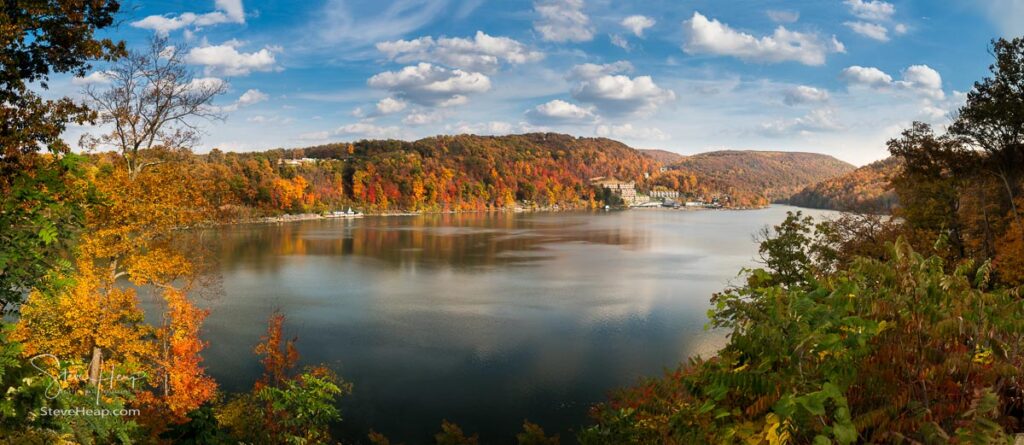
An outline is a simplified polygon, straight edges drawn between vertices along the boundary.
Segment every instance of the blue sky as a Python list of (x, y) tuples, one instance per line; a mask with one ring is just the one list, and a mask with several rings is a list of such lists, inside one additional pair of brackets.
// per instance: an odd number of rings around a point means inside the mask
[[(796, 150), (826, 153), (860, 165), (886, 156), (884, 142), (915, 120), (945, 125), (974, 81), (985, 75), (990, 57), (986, 50), (990, 38), (1024, 34), (1024, 0), (803, 0), (799, 1), (709, 0), (529, 0), (311, 0), (307, 1), (201, 0), (195, 1), (138, 1), (126, 4), (120, 26), (108, 34), (140, 47), (154, 31), (190, 48), (187, 59), (202, 77), (217, 77), (231, 86), (216, 103), (228, 110), (226, 122), (206, 124), (200, 149), (257, 150), (372, 138), (414, 139), (437, 134), (498, 134), (546, 131), (615, 138), (638, 148), (658, 148), (684, 153), (724, 149)], [(58, 78), (50, 94), (74, 94), (83, 84), (104, 82), (101, 66), (97, 73), (81, 79)], [(72, 128), (66, 137), (75, 142), (80, 133), (98, 129)]]

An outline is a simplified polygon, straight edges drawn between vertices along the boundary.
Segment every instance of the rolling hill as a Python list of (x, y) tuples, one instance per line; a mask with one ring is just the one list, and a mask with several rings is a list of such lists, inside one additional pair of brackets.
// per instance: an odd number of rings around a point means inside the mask
[(803, 207), (876, 213), (889, 213), (897, 204), (897, 198), (890, 185), (890, 178), (898, 169), (900, 164), (896, 158), (891, 157), (864, 166), (844, 175), (823, 181), (805, 188), (788, 199), (790, 204)]
[(665, 150), (655, 149), (638, 149), (642, 154), (660, 163), (667, 165), (680, 162), (686, 158), (686, 156), (681, 154)]
[(716, 188), (732, 194), (755, 194), (763, 196), (772, 202), (780, 202), (807, 186), (854, 171), (855, 166), (827, 155), (813, 153), (769, 151), (736, 151), (730, 150), (703, 153), (686, 157), (668, 168), (689, 172)]
[(593, 185), (593, 178), (604, 177), (636, 182), (636, 190), (642, 194), (655, 190), (677, 190), (683, 199), (720, 197), (727, 207), (748, 208), (783, 200), (804, 187), (852, 171), (854, 167), (827, 155), (785, 152), (724, 151), (685, 156), (663, 150), (638, 150), (611, 139), (578, 137), (550, 132), (501, 136), (448, 135), (425, 138), (416, 141), (369, 140), (249, 153), (219, 153), (203, 157), (214, 171), (220, 171), (225, 178), (217, 182), (230, 184), (232, 192), (243, 205), (269, 212), (293, 212), (352, 207), (377, 212), (505, 209), (519, 206), (572, 208), (602, 206), (607, 194)]

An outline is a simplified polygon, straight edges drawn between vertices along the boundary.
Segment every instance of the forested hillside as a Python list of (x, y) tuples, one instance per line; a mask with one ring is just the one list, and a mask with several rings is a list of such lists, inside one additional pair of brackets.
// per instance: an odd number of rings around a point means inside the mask
[(897, 204), (896, 195), (891, 185), (892, 176), (898, 173), (900, 161), (893, 156), (861, 167), (842, 176), (826, 180), (805, 188), (788, 199), (790, 204), (802, 207), (854, 211), (872, 213), (889, 213)]
[(673, 164), (681, 161), (687, 157), (681, 154), (665, 150), (655, 149), (640, 149), (639, 151), (660, 163), (667, 165)]
[(299, 212), (320, 211), (351, 206), (368, 211), (414, 211), (479, 210), (509, 208), (515, 205), (584, 207), (596, 205), (600, 193), (590, 183), (591, 178), (602, 176), (641, 181), (658, 170), (658, 163), (619, 142), (601, 138), (580, 138), (557, 134), (527, 134), (510, 136), (439, 136), (411, 142), (392, 140), (369, 140), (304, 148), (253, 153), (227, 153), (215, 151), (203, 158), (209, 169), (222, 176), (242, 205), (271, 212)]
[[(543, 208), (588, 208), (603, 205), (603, 192), (590, 183), (594, 177), (607, 177), (636, 182), (639, 193), (645, 193), (655, 188), (679, 191), (685, 199), (722, 197), (728, 207), (757, 207), (786, 196), (786, 192), (844, 172), (848, 165), (825, 155), (767, 152), (718, 152), (685, 157), (669, 152), (637, 150), (607, 138), (580, 138), (553, 132), (503, 136), (438, 136), (415, 141), (373, 140), (247, 153), (228, 153), (218, 150), (194, 157), (195, 171), (206, 176), (208, 184), (220, 184), (218, 201), (261, 214), (320, 212), (350, 207), (369, 212), (418, 211), (457, 211), (507, 209), (515, 206)], [(658, 159), (684, 159), (681, 163), (668, 165)]]
[(761, 151), (716, 151), (689, 156), (670, 168), (692, 173), (716, 189), (724, 190), (733, 195), (755, 195), (762, 196), (769, 202), (784, 200), (797, 191), (808, 185), (844, 174), (854, 170), (854, 166), (827, 155), (810, 153)]

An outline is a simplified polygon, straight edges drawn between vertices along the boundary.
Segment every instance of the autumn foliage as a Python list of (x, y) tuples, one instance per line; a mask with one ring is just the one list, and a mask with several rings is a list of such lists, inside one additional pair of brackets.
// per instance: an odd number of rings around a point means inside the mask
[(900, 159), (893, 157), (874, 162), (841, 176), (823, 181), (806, 187), (790, 197), (788, 203), (802, 207), (871, 213), (888, 214), (897, 204), (897, 197), (891, 182), (893, 177), (899, 173)]

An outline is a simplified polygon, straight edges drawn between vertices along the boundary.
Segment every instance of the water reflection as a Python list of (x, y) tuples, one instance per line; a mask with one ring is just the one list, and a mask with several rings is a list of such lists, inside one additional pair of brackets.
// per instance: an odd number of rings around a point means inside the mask
[(427, 443), (443, 418), (458, 422), (490, 442), (510, 443), (524, 417), (569, 437), (569, 429), (584, 422), (587, 406), (604, 398), (607, 391), (661, 371), (698, 352), (709, 353), (721, 343), (721, 336), (703, 331), (708, 297), (727, 283), (741, 267), (751, 265), (756, 248), (749, 236), (762, 226), (783, 220), (785, 207), (759, 211), (723, 212), (648, 211), (546, 214), (476, 214), (313, 221), (285, 224), (230, 227), (202, 234), (204, 242), (219, 254), (225, 295), (208, 303), (213, 311), (206, 324), (208, 368), (227, 390), (246, 390), (260, 371), (251, 352), (272, 309), (281, 308), (288, 316), (287, 330), (298, 337), (304, 363), (328, 363), (355, 385), (355, 394), (343, 402), (345, 420), (338, 428), (353, 442), (362, 441), (371, 427), (407, 444)]
[(592, 215), (574, 214), (560, 217), (548, 215), (521, 215), (506, 213), (477, 213), (460, 215), (449, 214), (414, 217), (379, 217), (350, 220), (324, 220), (262, 225), (250, 225), (218, 230), (221, 257), (228, 266), (244, 262), (246, 267), (258, 267), (263, 271), (272, 272), (280, 268), (285, 262), (283, 257), (293, 255), (340, 256), (356, 256), (377, 259), (387, 266), (406, 269), (448, 267), (463, 269), (476, 269), (503, 266), (526, 265), (550, 258), (543, 247), (555, 243), (586, 243), (641, 248), (649, 242), (645, 233), (639, 233), (627, 227), (594, 227)]

